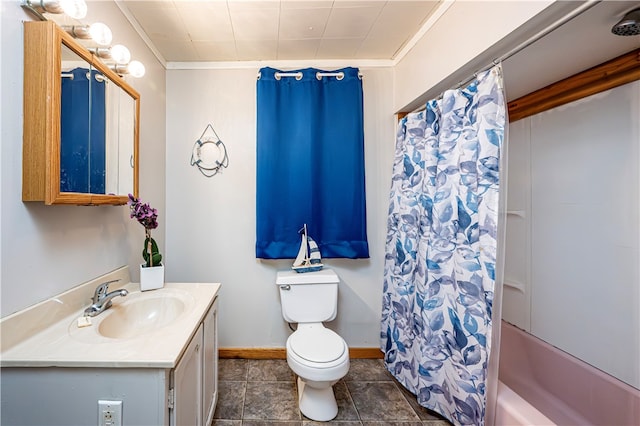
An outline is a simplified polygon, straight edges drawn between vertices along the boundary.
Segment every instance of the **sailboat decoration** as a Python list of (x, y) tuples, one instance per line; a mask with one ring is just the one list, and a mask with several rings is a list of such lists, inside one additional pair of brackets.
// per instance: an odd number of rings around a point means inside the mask
[(301, 245), (297, 256), (293, 264), (292, 269), (299, 273), (313, 272), (321, 270), (324, 266), (321, 262), (321, 255), (317, 243), (308, 235), (306, 223), (300, 231), (301, 234)]

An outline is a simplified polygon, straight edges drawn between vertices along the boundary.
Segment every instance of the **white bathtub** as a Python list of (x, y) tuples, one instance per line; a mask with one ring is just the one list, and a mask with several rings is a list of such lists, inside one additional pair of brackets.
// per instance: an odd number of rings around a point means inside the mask
[(499, 379), (495, 426), (528, 425), (572, 425), (635, 426), (640, 425), (640, 391), (618, 380), (515, 327), (503, 321), (501, 335)]

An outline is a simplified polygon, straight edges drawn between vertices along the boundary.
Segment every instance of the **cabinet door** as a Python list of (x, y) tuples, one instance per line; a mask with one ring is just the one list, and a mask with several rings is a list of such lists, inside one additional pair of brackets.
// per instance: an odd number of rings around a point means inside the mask
[(179, 363), (173, 371), (174, 406), (171, 417), (173, 426), (203, 426), (202, 411), (202, 394), (203, 328), (201, 324), (198, 330), (189, 344)]
[(212, 422), (218, 395), (217, 390), (218, 349), (217, 338), (217, 297), (203, 321), (204, 343), (204, 372), (203, 419), (206, 419), (206, 425), (210, 425)]

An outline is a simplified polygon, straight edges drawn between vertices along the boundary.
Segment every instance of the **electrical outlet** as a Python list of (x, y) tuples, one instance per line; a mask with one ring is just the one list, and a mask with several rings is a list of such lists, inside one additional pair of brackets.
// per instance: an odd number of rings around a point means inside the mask
[(102, 400), (98, 400), (98, 426), (122, 426), (122, 401)]

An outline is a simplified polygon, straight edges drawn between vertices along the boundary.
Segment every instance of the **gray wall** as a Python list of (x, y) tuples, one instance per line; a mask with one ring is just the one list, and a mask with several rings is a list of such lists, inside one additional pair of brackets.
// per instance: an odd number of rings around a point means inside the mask
[[(171, 100), (167, 109), (167, 213), (167, 280), (218, 281), (222, 283), (219, 326), (221, 347), (283, 347), (290, 332), (281, 314), (278, 290), (275, 284), (276, 270), (290, 268), (292, 261), (263, 261), (255, 259), (256, 101), (256, 84), (257, 68), (213, 70), (167, 70), (167, 97)], [(330, 324), (352, 347), (378, 347), (386, 219), (394, 145), (395, 120), (392, 109), (393, 77), (392, 68), (363, 68), (367, 219), (371, 259), (353, 260), (323, 259), (323, 263), (334, 269), (341, 278), (337, 319)], [(229, 157), (229, 167), (212, 178), (207, 178), (189, 164), (192, 147), (209, 122), (226, 145)]]

